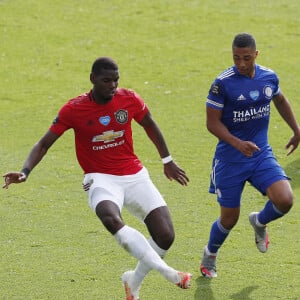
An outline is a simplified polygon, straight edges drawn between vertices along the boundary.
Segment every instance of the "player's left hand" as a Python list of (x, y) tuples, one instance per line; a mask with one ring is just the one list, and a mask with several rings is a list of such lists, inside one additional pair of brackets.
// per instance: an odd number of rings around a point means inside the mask
[(290, 149), (287, 154), (288, 155), (289, 155), (295, 151), (293, 150), (296, 150), (299, 144), (300, 140), (300, 136), (298, 136), (294, 135), (290, 140), (288, 144), (287, 144), (285, 148), (288, 149)]
[(166, 177), (170, 180), (175, 180), (182, 185), (185, 186), (188, 184), (189, 180), (184, 170), (183, 170), (173, 161), (170, 162), (164, 165), (164, 173)]
[(27, 178), (25, 174), (21, 172), (10, 172), (3, 175), (5, 181), (5, 185), (4, 183), (3, 188), (8, 189), (8, 186), (12, 183), (20, 183), (26, 181), (26, 177)]

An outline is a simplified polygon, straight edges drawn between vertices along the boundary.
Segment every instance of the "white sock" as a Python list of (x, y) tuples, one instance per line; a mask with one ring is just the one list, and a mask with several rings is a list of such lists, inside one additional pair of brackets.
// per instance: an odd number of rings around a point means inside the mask
[(161, 273), (167, 280), (176, 284), (180, 281), (180, 277), (175, 269), (169, 267), (150, 245), (144, 236), (138, 231), (126, 225), (120, 229), (114, 236), (118, 243), (127, 251), (133, 256), (139, 260), (143, 265), (147, 266), (150, 270), (154, 269)]
[(152, 238), (151, 236), (148, 241), (150, 245), (162, 259), (165, 257), (168, 251), (169, 250), (165, 250), (159, 247)]
[[(139, 261), (134, 271), (133, 275), (131, 279), (132, 285), (134, 289), (138, 288), (141, 284), (145, 277), (151, 269), (149, 266), (145, 264), (141, 261)], [(156, 244), (152, 238), (151, 236), (150, 238), (148, 241), (148, 242), (150, 245), (162, 259), (164, 258), (168, 251), (161, 248)]]

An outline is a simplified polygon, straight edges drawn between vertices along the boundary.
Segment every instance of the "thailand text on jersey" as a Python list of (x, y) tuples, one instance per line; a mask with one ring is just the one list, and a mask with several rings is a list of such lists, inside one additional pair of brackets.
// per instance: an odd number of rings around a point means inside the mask
[[(273, 96), (279, 94), (279, 81), (277, 75), (271, 70), (256, 64), (255, 69), (255, 76), (252, 78), (239, 74), (235, 66), (228, 69), (223, 72), (216, 78), (211, 87), (207, 98), (206, 105), (215, 109), (222, 110), (222, 121), (224, 124), (233, 135), (245, 141), (252, 141), (262, 150), (254, 153), (253, 159), (261, 154), (265, 148), (269, 148), (267, 134), (270, 116), (270, 103)], [(220, 140), (216, 149), (215, 157), (225, 161), (235, 161), (240, 162), (250, 160), (230, 145)]]
[(131, 123), (132, 119), (140, 122), (149, 110), (143, 100), (135, 92), (125, 89), (117, 89), (117, 90), (112, 100), (106, 104), (100, 105), (93, 100), (92, 93), (87, 93), (70, 100), (61, 108), (57, 117), (49, 129), (56, 134), (61, 135), (65, 131), (71, 128), (74, 129), (77, 160), (85, 173), (102, 173), (116, 175), (128, 175), (137, 173), (142, 168), (142, 164), (134, 153), (133, 148)]

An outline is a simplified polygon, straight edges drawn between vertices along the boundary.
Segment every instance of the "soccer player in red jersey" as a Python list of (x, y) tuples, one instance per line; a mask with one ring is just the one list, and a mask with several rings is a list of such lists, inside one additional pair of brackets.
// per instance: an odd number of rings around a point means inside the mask
[[(118, 66), (113, 59), (106, 57), (100, 57), (93, 62), (90, 78), (93, 87), (91, 91), (68, 101), (60, 110), (57, 117), (46, 133), (33, 147), (20, 172), (9, 172), (4, 175), (5, 183), (4, 188), (8, 188), (11, 183), (20, 183), (26, 181), (31, 171), (41, 160), (56, 140), (68, 129), (73, 129), (75, 136), (75, 143), (77, 159), (84, 173), (83, 187), (87, 194), (90, 205), (105, 227), (114, 237), (119, 244), (138, 260), (135, 270), (126, 272), (121, 276), (126, 292), (126, 300), (134, 300), (139, 299), (139, 289), (144, 278), (151, 269), (157, 270), (169, 281), (184, 289), (190, 287), (191, 274), (175, 270), (166, 264), (163, 259), (174, 240), (174, 229), (167, 205), (163, 198), (150, 179), (148, 172), (134, 152), (133, 147), (131, 121), (134, 120), (142, 126), (150, 139), (156, 147), (164, 166), (164, 173), (169, 180), (175, 180), (184, 187), (190, 181), (184, 171), (173, 161), (163, 136), (157, 124), (153, 119), (147, 106), (139, 95), (130, 90), (118, 88), (119, 74)], [(151, 236), (148, 241), (140, 232), (124, 223), (121, 213), (123, 207), (144, 222)]]

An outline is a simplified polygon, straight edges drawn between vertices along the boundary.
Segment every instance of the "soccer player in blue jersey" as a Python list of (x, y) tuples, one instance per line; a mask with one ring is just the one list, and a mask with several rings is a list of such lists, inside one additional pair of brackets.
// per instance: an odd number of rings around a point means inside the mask
[(207, 129), (219, 139), (212, 164), (210, 192), (216, 194), (220, 209), (220, 217), (212, 224), (209, 239), (204, 251), (200, 267), (200, 271), (204, 277), (212, 278), (217, 276), (216, 265), (216, 260), (219, 249), (239, 219), (241, 196), (246, 182), (252, 183), (250, 184), (268, 198), (264, 207), (260, 212), (252, 212), (249, 216), (249, 221), (254, 230), (256, 246), (260, 252), (266, 252), (268, 248), (267, 224), (285, 215), (291, 208), (293, 204), (293, 193), (287, 176), (276, 160), (268, 141), (268, 129), (270, 114), (270, 105), (271, 99), (280, 115), (293, 131), (293, 135), (286, 146), (289, 155), (297, 148), (300, 140), (300, 128), (293, 113), (289, 102), (280, 89), (277, 75), (271, 70), (255, 63), (258, 54), (254, 37), (247, 33), (240, 33), (233, 38), (232, 49), (234, 65), (220, 74), (211, 85), (206, 103)]

